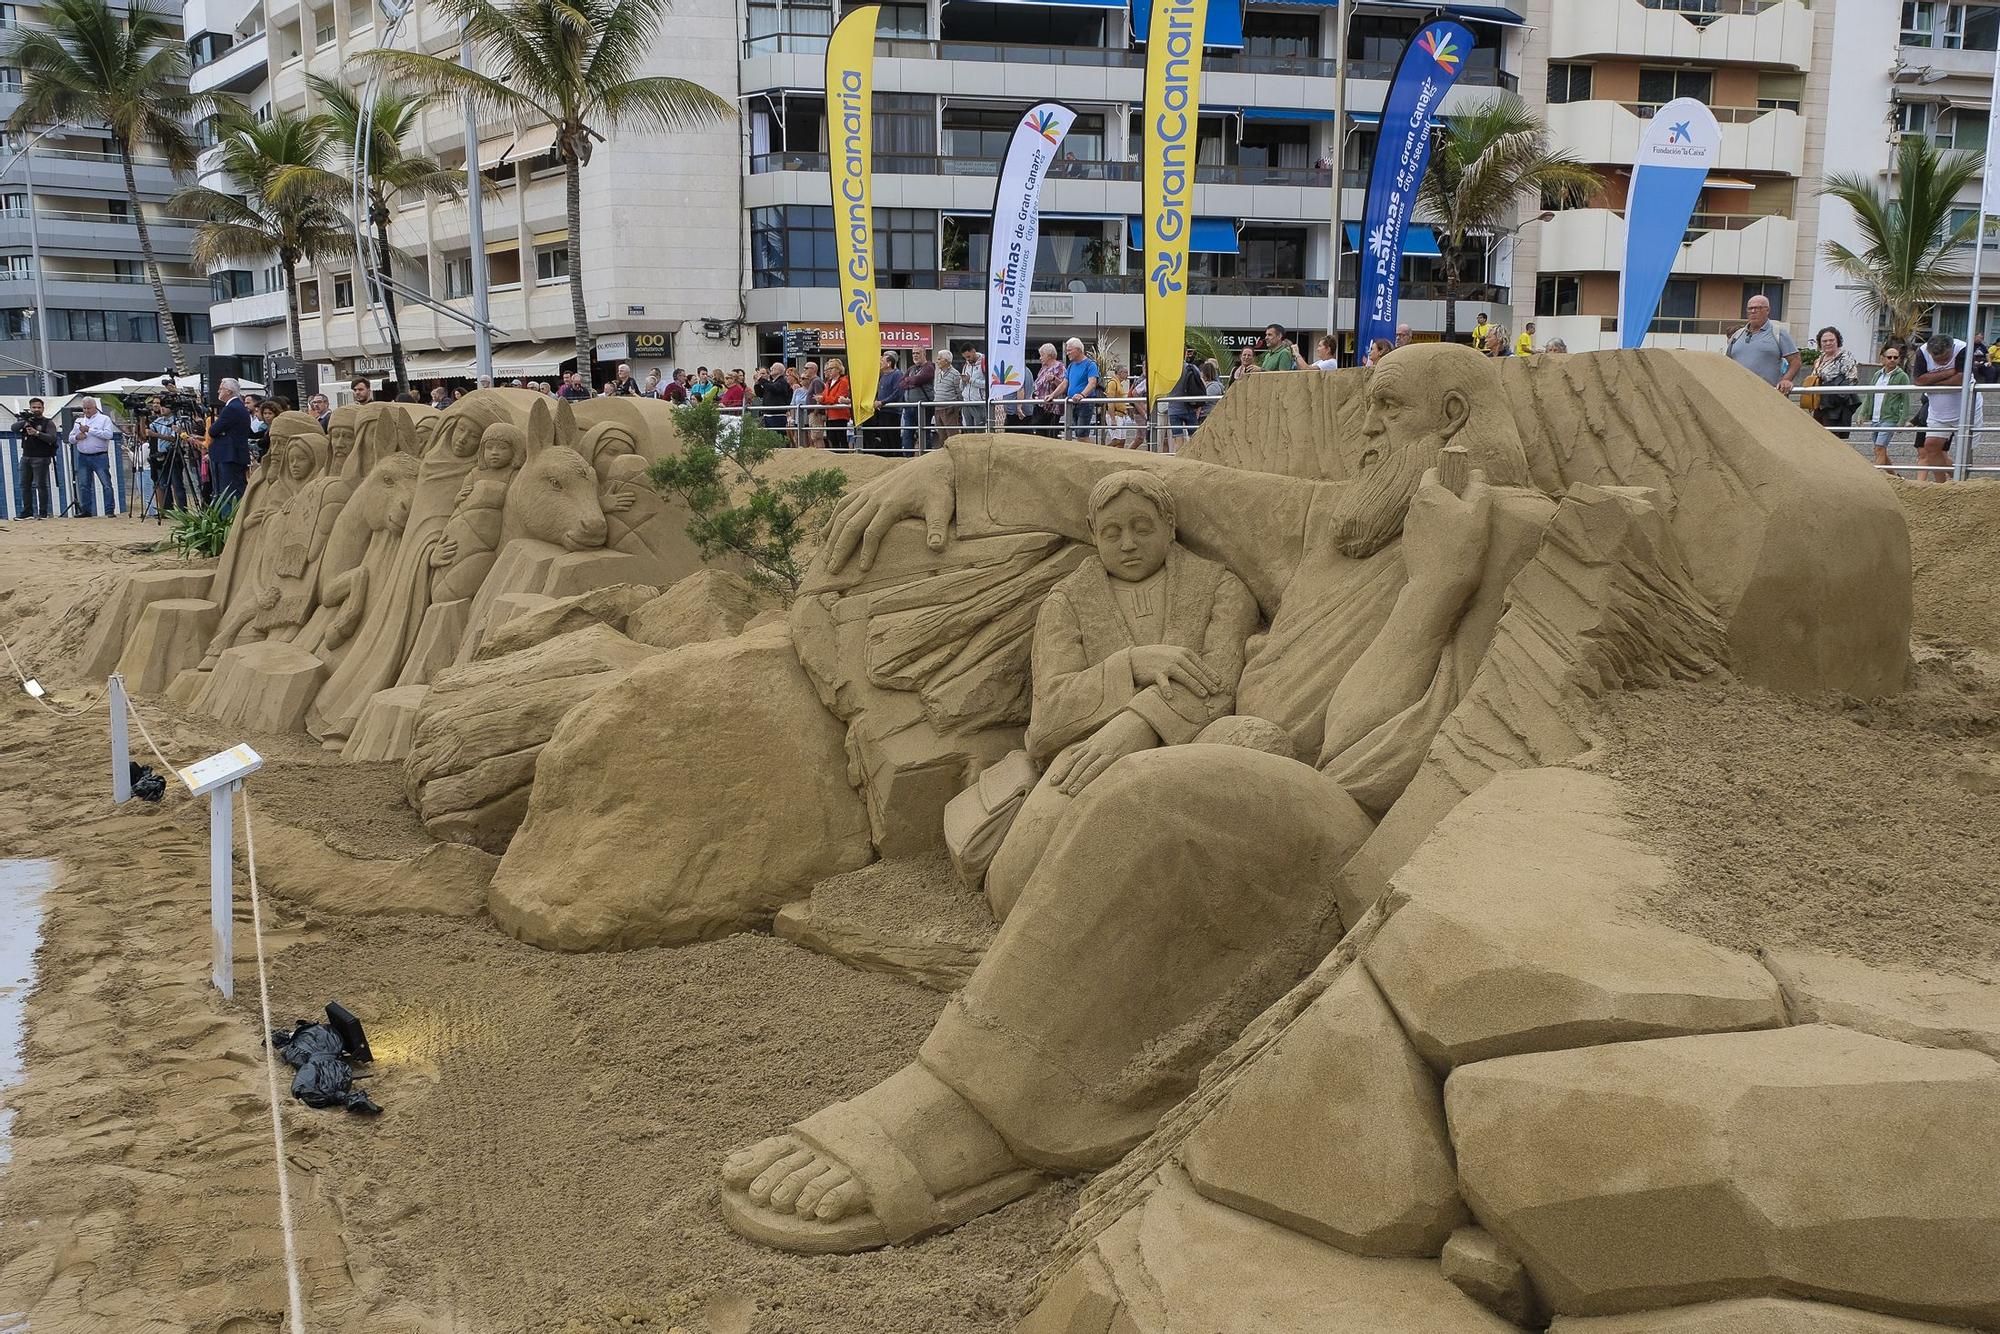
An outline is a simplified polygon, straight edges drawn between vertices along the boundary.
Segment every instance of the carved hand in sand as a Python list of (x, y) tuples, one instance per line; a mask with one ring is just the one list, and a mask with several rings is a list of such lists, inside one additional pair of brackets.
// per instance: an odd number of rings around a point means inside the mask
[(1148, 723), (1135, 713), (1125, 712), (1114, 717), (1089, 738), (1073, 747), (1064, 757), (1059, 757), (1047, 775), (1050, 785), (1065, 795), (1074, 797), (1118, 760), (1159, 745), (1159, 737)]
[(1179, 646), (1159, 644), (1135, 647), (1129, 651), (1130, 670), (1135, 683), (1142, 687), (1157, 686), (1165, 696), (1171, 697), (1173, 688), (1177, 684), (1204, 699), (1221, 688), (1221, 683), (1214, 672), (1193, 650)]
[(837, 573), (859, 551), (858, 569), (869, 570), (889, 529), (901, 519), (921, 517), (926, 525), (928, 549), (938, 551), (944, 547), (955, 506), (953, 462), (948, 451), (940, 450), (899, 468), (844, 498), (836, 509), (828, 529), (826, 546), (827, 570)]
[(1404, 555), (1412, 583), (1456, 596), (1468, 595), (1479, 584), (1488, 545), (1493, 497), (1482, 470), (1473, 469), (1463, 495), (1456, 495), (1441, 482), (1437, 468), (1426, 471), (1404, 521)]

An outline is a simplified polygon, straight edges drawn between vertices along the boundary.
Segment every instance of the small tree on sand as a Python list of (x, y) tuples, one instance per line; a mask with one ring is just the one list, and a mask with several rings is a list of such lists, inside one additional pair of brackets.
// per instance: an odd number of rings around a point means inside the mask
[(785, 442), (781, 435), (749, 419), (725, 418), (714, 401), (697, 401), (674, 409), (673, 419), (684, 446), (680, 454), (663, 457), (651, 466), (647, 477), (656, 490), (680, 499), (693, 515), (686, 531), (706, 560), (732, 555), (743, 562), (750, 582), (776, 592), (789, 601), (796, 593), (805, 575), (802, 541), (817, 534), (844, 493), (847, 478), (839, 468), (823, 468), (775, 481), (757, 472)]

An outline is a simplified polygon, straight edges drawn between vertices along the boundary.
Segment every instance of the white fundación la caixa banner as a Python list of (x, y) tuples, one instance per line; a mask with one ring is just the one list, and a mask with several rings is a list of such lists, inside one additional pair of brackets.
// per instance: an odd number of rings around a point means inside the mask
[(1039, 190), (1077, 113), (1059, 102), (1042, 102), (1031, 108), (1014, 130), (997, 184), (990, 236), (989, 260), (992, 272), (987, 294), (987, 354), (990, 399), (1005, 399), (1022, 391), (1025, 381), (1027, 327), (1039, 233)]
[(1669, 276), (1681, 250), (1692, 214), (1720, 145), (1720, 131), (1715, 117), (1702, 102), (1682, 97), (1659, 108), (1641, 136), (1626, 208), (1627, 231), (1625, 260), (1621, 273), (1619, 312), (1620, 345), (1625, 348), (1640, 348), (1652, 323)]

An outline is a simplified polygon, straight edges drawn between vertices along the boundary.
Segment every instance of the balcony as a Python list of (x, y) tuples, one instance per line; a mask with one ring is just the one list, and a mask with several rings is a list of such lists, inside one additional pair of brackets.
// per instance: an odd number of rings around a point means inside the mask
[(1703, 64), (1735, 63), (1806, 70), (1811, 64), (1814, 12), (1801, 0), (1553, 0), (1550, 59), (1557, 61), (1614, 57), (1640, 58), (1657, 63), (1679, 60)]
[[(37, 147), (33, 152), (36, 191), (50, 194), (109, 189), (122, 189), (124, 184), (123, 162), (116, 155), (92, 152)], [(164, 160), (149, 158), (133, 159), (134, 177), (141, 197), (162, 199), (178, 190), (179, 180)]]
[[(131, 221), (110, 218), (104, 211), (84, 212), (38, 208), (33, 222), (44, 250), (124, 253), (136, 257), (139, 253), (137, 231)], [(171, 256), (185, 251), (193, 244), (194, 224), (178, 219), (147, 217), (148, 229), (157, 253)], [(25, 208), (12, 207), (0, 211), (0, 246), (12, 247), (27, 246), (31, 243), (30, 221)]]
[(257, 327), (283, 323), (287, 317), (287, 296), (281, 288), (212, 304), (209, 309), (212, 328), (218, 329), (236, 327)]
[[(1797, 111), (1750, 108), (1713, 108), (1721, 125), (1721, 142), (1715, 170), (1803, 175), (1805, 120)], [(1634, 159), (1646, 122), (1643, 105), (1601, 101), (1582, 101), (1549, 106), (1548, 121), (1552, 143), (1591, 163), (1629, 163)]]
[[(1699, 213), (1692, 215), (1682, 251), (1672, 269), (1680, 275), (1755, 275), (1789, 280), (1797, 264), (1797, 222), (1782, 215)], [(1544, 267), (1569, 272), (1619, 272), (1624, 266), (1626, 230), (1623, 212), (1606, 209), (1563, 210), (1542, 227), (1542, 254), (1560, 261), (1545, 260)]]
[(190, 91), (195, 94), (236, 93), (248, 92), (265, 79), (268, 47), (266, 33), (260, 32), (253, 36), (236, 41), (229, 49), (193, 69), (189, 77)]
[[(884, 38), (877, 41), (877, 55), (930, 62), (950, 61), (1144, 71), (1145, 50), (1097, 46), (1081, 47), (1042, 46), (961, 41)], [(1284, 75), (1334, 79), (1338, 62), (1329, 57), (1250, 55), (1240, 53), (1207, 55), (1203, 63), (1204, 74)], [(825, 34), (780, 33), (748, 38), (743, 42), (743, 59), (785, 55), (808, 56), (823, 60), (827, 39)], [(1470, 69), (1458, 80), (1461, 86), (1498, 87), (1517, 92), (1518, 79), (1504, 70)], [(1394, 73), (1389, 62), (1349, 60), (1348, 75), (1354, 79), (1387, 81)]]

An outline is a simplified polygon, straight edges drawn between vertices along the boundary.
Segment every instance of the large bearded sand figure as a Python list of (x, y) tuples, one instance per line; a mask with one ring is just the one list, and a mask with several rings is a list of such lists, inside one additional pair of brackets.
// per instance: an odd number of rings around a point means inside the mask
[(348, 489), (342, 478), (329, 474), (330, 448), (328, 439), (308, 413), (283, 413), (271, 427), (271, 441), (260, 469), (284, 480), (291, 490), (280, 509), (266, 520), (253, 572), (242, 583), (202, 663), (202, 669), (211, 669), (223, 651), (246, 638), (289, 639), (312, 615), (319, 562)]
[[(1237, 710), (1281, 726), (1311, 765), (1232, 747), (1172, 746), (1128, 712), (1091, 738), (1096, 776), (1057, 826), (981, 966), (947, 1008), (914, 1062), (878, 1086), (728, 1158), (723, 1169), (725, 1217), (744, 1235), (796, 1251), (845, 1251), (896, 1242), (955, 1225), (1031, 1190), (1047, 1170), (1095, 1169), (1113, 1162), (1190, 1089), (1201, 1066), (1326, 953), (1340, 931), (1334, 876), (1413, 776), (1439, 723), (1461, 699), (1498, 623), (1508, 582), (1532, 556), (1555, 505), (1527, 484), (1527, 463), (1491, 366), (1469, 349), (1430, 347), (1398, 350), (1370, 377), (1366, 468), (1356, 482), (1309, 481), (1044, 442), (962, 440), (848, 498), (828, 535), (829, 568), (858, 557), (864, 569), (894, 522), (921, 517), (936, 550), (956, 513), (962, 532), (1051, 528), (1088, 540), (1085, 498), (1105, 475), (1146, 461), (1171, 490), (1183, 541), (1241, 578), (1273, 614), (1269, 632), (1252, 642), (1236, 696)], [(1442, 484), (1435, 466), (1448, 443), (1466, 447), (1476, 468), (1462, 495)]]

